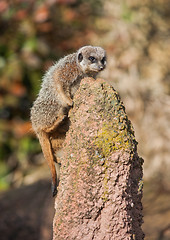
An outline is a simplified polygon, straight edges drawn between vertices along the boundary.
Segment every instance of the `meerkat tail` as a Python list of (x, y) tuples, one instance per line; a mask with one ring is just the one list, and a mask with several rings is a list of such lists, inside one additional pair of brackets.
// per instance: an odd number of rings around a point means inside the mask
[(48, 163), (51, 173), (52, 177), (52, 192), (54, 197), (57, 193), (57, 184), (58, 184), (56, 171), (55, 167), (54, 158), (52, 151), (51, 144), (50, 142), (48, 133), (44, 132), (46, 131), (43, 131), (43, 130), (37, 133), (41, 147), (45, 158)]

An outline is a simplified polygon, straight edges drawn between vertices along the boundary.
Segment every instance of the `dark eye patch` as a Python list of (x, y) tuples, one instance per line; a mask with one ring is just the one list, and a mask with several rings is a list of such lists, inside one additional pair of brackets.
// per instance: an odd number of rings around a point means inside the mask
[(106, 57), (103, 57), (101, 61), (102, 64), (104, 64), (106, 60)]
[(90, 63), (95, 63), (96, 62), (96, 58), (92, 56), (91, 55), (88, 59), (92, 62)]

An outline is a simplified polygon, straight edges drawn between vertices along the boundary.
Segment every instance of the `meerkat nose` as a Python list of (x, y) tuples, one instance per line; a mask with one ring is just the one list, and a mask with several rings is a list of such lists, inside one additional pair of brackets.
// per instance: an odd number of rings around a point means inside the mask
[(102, 70), (104, 69), (104, 66), (101, 66), (99, 67), (101, 71)]

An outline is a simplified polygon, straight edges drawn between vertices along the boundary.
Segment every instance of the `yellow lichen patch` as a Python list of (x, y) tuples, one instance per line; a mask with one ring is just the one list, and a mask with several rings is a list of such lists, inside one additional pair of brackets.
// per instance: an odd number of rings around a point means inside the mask
[(124, 125), (124, 127), (120, 129), (119, 124), (115, 122), (113, 123), (106, 123), (104, 122), (102, 127), (97, 136), (95, 140), (95, 144), (98, 149), (102, 155), (102, 156), (107, 157), (112, 151), (124, 149), (125, 150), (132, 150), (132, 149), (134, 146), (134, 137), (131, 131), (128, 131), (128, 126), (126, 125)]

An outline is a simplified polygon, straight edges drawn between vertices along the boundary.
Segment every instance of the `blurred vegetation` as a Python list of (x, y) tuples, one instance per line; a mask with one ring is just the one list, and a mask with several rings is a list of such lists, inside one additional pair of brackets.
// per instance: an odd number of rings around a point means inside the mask
[(29, 113), (31, 105), (39, 90), (42, 76), (47, 68), (53, 64), (58, 58), (73, 51), (83, 45), (88, 43), (91, 35), (95, 29), (99, 34), (101, 30), (96, 27), (94, 23), (97, 18), (102, 15), (102, 5), (100, 0), (43, 0), (36, 1), (32, 0), (12, 0), (14, 1), (0, 0), (0, 30), (1, 34), (0, 39), (0, 190), (11, 186), (15, 186), (16, 178), (15, 174), (19, 172), (21, 177), (27, 173), (29, 164), (36, 164), (36, 153), (41, 152), (38, 142), (31, 131), (31, 126), (29, 120)]

